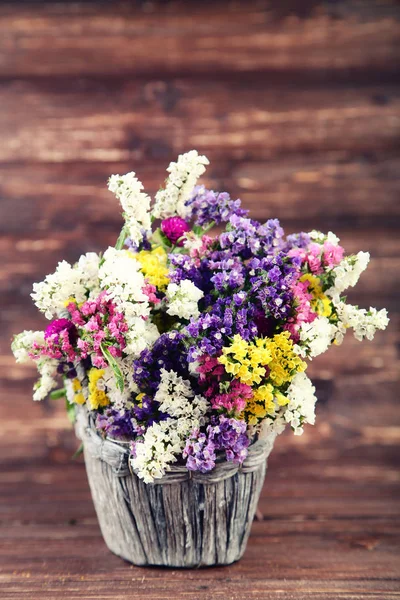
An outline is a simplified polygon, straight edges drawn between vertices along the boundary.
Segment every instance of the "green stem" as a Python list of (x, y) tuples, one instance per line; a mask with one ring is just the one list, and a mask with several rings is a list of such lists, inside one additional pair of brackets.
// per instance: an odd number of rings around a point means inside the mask
[(62, 388), (55, 390), (50, 393), (50, 399), (52, 400), (56, 400), (62, 398), (66, 396), (66, 392), (65, 388)]
[(122, 229), (116, 242), (115, 247), (117, 250), (121, 250), (123, 248), (125, 241), (127, 237), (126, 224)]

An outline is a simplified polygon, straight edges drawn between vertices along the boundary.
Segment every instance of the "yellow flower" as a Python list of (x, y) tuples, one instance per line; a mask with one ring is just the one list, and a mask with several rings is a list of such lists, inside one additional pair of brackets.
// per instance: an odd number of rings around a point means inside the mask
[(293, 350), (293, 344), (290, 338), (290, 333), (287, 331), (277, 334), (272, 338), (266, 340), (266, 345), (272, 357), (272, 361), (267, 365), (270, 370), (269, 377), (272, 381), (274, 385), (278, 387), (291, 380), (297, 372), (303, 372), (306, 368), (306, 363), (300, 359)]
[(307, 281), (309, 284), (308, 289), (310, 293), (315, 297), (313, 298), (318, 298), (322, 296), (323, 294), (321, 280), (316, 276), (309, 273), (306, 273), (300, 277), (300, 281), (303, 282)]
[(74, 393), (74, 395), (72, 399), (72, 402), (76, 403), (81, 405), (85, 403), (85, 398), (83, 394), (83, 391), (81, 383), (78, 378), (74, 378), (71, 383), (72, 383), (72, 389)]
[(248, 351), (248, 344), (240, 335), (236, 334), (233, 339), (233, 342), (231, 346), (223, 349), (224, 354), (233, 354), (233, 356), (236, 360), (240, 361), (245, 358)]
[(289, 399), (280, 392), (278, 391), (275, 392), (275, 397), (277, 401), (279, 406), (285, 406), (289, 403)]
[(141, 393), (136, 396), (136, 400), (138, 403), (139, 407), (143, 406), (142, 405), (142, 401), (145, 395), (145, 393)]
[(260, 383), (266, 372), (265, 367), (271, 359), (271, 355), (265, 346), (264, 340), (258, 339), (254, 342), (248, 342), (236, 334), (231, 345), (222, 349), (223, 355), (217, 360), (225, 366), (225, 371), (237, 378), (243, 383), (251, 386), (255, 383)]
[(98, 409), (98, 408), (103, 406), (107, 406), (110, 402), (104, 390), (99, 387), (99, 381), (103, 376), (105, 372), (104, 369), (98, 369), (93, 367), (89, 370), (88, 377), (89, 381), (88, 388), (88, 399), (90, 406), (92, 410)]
[(167, 261), (167, 255), (165, 251), (161, 246), (149, 251), (143, 250), (136, 254), (131, 254), (141, 265), (141, 271), (150, 284), (155, 285), (158, 289), (162, 290), (166, 288), (169, 283)]
[(320, 279), (314, 275), (308, 273), (303, 275), (300, 279), (301, 282), (307, 281), (309, 282), (308, 291), (312, 294), (313, 298), (311, 301), (311, 307), (318, 315), (327, 317), (331, 316), (332, 312), (332, 304), (328, 297), (323, 293), (322, 286)]

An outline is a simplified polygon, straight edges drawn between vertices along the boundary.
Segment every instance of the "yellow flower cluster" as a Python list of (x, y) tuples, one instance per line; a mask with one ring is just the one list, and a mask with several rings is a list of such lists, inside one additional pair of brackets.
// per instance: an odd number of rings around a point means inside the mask
[(243, 383), (251, 386), (260, 383), (266, 372), (265, 366), (271, 361), (272, 357), (265, 345), (265, 340), (260, 338), (256, 339), (254, 343), (247, 342), (238, 334), (233, 337), (233, 343), (228, 347), (222, 348), (223, 354), (217, 360), (224, 365), (226, 372), (232, 375)]
[(138, 254), (132, 255), (141, 265), (141, 270), (149, 283), (161, 290), (165, 289), (169, 282), (167, 262), (167, 255), (165, 251), (162, 247), (157, 247), (149, 251), (145, 250), (140, 251)]
[(264, 342), (272, 358), (268, 365), (270, 370), (269, 377), (272, 381), (273, 385), (278, 387), (290, 381), (297, 372), (305, 371), (306, 367), (306, 363), (293, 351), (293, 343), (287, 330), (269, 339), (265, 339)]
[(253, 388), (253, 396), (247, 403), (245, 409), (245, 418), (248, 423), (254, 425), (268, 414), (275, 414), (275, 401), (281, 406), (287, 404), (288, 400), (277, 388), (291, 381), (295, 374), (306, 369), (306, 363), (295, 354), (289, 332), (285, 331), (270, 338), (256, 338), (254, 342), (247, 342), (238, 335), (234, 336), (232, 344), (228, 347), (224, 347), (218, 361), (223, 364), (226, 372)]
[(308, 291), (313, 295), (313, 299), (311, 301), (311, 307), (318, 315), (327, 317), (331, 316), (332, 312), (332, 304), (328, 297), (323, 293), (322, 286), (320, 279), (317, 276), (307, 273), (300, 278), (301, 283), (305, 281), (309, 282)]
[(269, 383), (260, 386), (254, 390), (253, 396), (247, 403), (245, 409), (245, 417), (247, 422), (251, 425), (255, 425), (260, 420), (264, 419), (269, 414), (273, 414), (275, 411), (274, 396), (274, 387)]
[(72, 401), (73, 402), (81, 405), (85, 403), (85, 398), (83, 394), (83, 391), (81, 383), (78, 378), (74, 378), (71, 383), (72, 385), (72, 390), (74, 394)]
[(89, 384), (88, 385), (88, 392), (89, 390), (88, 399), (89, 403), (92, 410), (98, 409), (99, 407), (106, 406), (110, 403), (109, 399), (104, 390), (98, 387), (98, 383), (105, 373), (104, 369), (99, 369), (92, 367), (88, 373)]

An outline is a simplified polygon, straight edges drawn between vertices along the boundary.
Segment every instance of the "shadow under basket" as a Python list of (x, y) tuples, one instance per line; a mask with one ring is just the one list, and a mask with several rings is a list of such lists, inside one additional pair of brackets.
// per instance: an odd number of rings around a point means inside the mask
[(239, 560), (244, 553), (265, 475), (267, 458), (272, 449), (276, 435), (272, 433), (250, 445), (248, 457), (240, 467), (225, 461), (217, 464), (214, 470), (208, 473), (190, 472), (183, 466), (174, 466), (163, 478), (147, 485), (129, 469), (129, 450), (126, 444), (102, 438), (95, 430), (93, 422), (85, 409), (79, 406), (76, 425), (76, 433), (83, 443), (87, 475), (101, 531), (108, 548), (117, 555), (137, 566), (193, 567), (227, 565)]

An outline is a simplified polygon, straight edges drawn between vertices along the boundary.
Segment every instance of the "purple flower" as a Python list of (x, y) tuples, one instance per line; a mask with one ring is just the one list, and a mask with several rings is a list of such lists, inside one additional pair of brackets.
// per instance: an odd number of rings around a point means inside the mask
[(159, 403), (149, 396), (145, 395), (141, 400), (140, 404), (133, 407), (133, 411), (134, 415), (139, 422), (149, 428), (153, 423), (161, 421), (167, 419), (169, 415), (160, 411), (159, 408)]
[(246, 434), (246, 422), (221, 415), (219, 417), (215, 416), (211, 418), (211, 424), (207, 427), (206, 434), (197, 429), (193, 430), (190, 437), (187, 440), (183, 453), (183, 457), (187, 459), (186, 466), (188, 470), (199, 471), (204, 473), (210, 471), (215, 467), (217, 457), (216, 452), (224, 452), (226, 460), (240, 465), (246, 458), (248, 454), (249, 439)]
[(196, 225), (202, 227), (206, 227), (212, 224), (220, 224), (223, 222), (228, 222), (231, 216), (236, 215), (242, 217), (246, 216), (248, 211), (241, 208), (241, 203), (240, 199), (234, 200), (231, 199), (228, 193), (224, 192), (220, 193), (209, 190), (202, 186), (196, 186), (192, 198), (186, 203), (192, 207), (192, 214)]
[(117, 410), (113, 407), (105, 409), (104, 414), (98, 414), (96, 418), (96, 427), (107, 435), (114, 438), (121, 439), (132, 439), (138, 432), (138, 428), (134, 418), (134, 415), (132, 411), (123, 409)]
[(47, 327), (45, 331), (44, 336), (46, 340), (52, 340), (56, 344), (60, 343), (59, 342), (60, 333), (66, 331), (68, 332), (68, 337), (71, 344), (75, 342), (77, 338), (77, 330), (74, 324), (68, 319), (61, 318), (52, 321)]
[(187, 351), (184, 342), (184, 334), (174, 331), (163, 334), (157, 339), (152, 348), (143, 350), (138, 359), (133, 362), (133, 379), (141, 391), (151, 394), (156, 391), (161, 379), (161, 369), (173, 370), (186, 379), (189, 377)]
[(183, 246), (183, 240), (180, 240), (184, 234), (190, 230), (188, 223), (182, 218), (178, 216), (174, 216), (166, 219), (162, 221), (161, 226), (161, 231), (168, 239), (173, 245)]
[(290, 250), (294, 248), (299, 248), (303, 249), (308, 247), (311, 241), (309, 234), (302, 232), (296, 234), (292, 234), (287, 236), (283, 249), (286, 253)]

